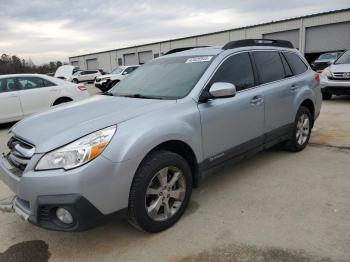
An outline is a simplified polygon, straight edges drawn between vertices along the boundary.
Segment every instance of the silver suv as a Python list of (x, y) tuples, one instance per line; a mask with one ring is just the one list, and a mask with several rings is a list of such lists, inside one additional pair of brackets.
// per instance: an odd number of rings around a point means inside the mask
[(65, 231), (80, 231), (93, 227), (118, 214), (126, 211), (132, 224), (148, 232), (158, 232), (173, 226), (185, 211), (190, 199), (193, 186), (197, 187), (200, 181), (216, 167), (228, 161), (238, 161), (257, 152), (281, 143), (288, 149), (295, 152), (303, 150), (308, 143), (313, 125), (320, 112), (322, 97), (319, 82), (319, 75), (312, 71), (303, 57), (289, 42), (272, 40), (243, 40), (228, 43), (223, 47), (198, 48), (164, 56), (145, 64), (112, 89), (109, 96), (100, 95), (84, 101), (60, 106), (51, 110), (27, 118), (18, 123), (10, 130), (11, 138), (8, 143), (9, 151), (0, 158), (0, 171), (2, 179), (17, 195), (12, 206), (20, 216), (32, 223), (46, 229)]

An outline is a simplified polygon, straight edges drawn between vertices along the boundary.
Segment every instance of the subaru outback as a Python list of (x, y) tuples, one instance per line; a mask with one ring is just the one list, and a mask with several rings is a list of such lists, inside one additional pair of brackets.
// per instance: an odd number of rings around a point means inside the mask
[(320, 112), (322, 97), (319, 82), (319, 75), (313, 71), (299, 52), (289, 42), (278, 40), (242, 40), (229, 43), (222, 47), (199, 48), (171, 54), (153, 60), (142, 66), (127, 78), (112, 89), (109, 96), (101, 95), (80, 102), (59, 106), (51, 110), (34, 115), (19, 122), (10, 130), (9, 151), (0, 158), (0, 171), (2, 179), (16, 195), (12, 207), (22, 218), (45, 229), (64, 231), (79, 231), (91, 228), (121, 213), (127, 214), (132, 224), (145, 231), (158, 232), (173, 226), (184, 213), (190, 200), (192, 188), (197, 187), (202, 179), (214, 169), (228, 161), (238, 161), (260, 151), (281, 143), (290, 151), (297, 152), (306, 148), (314, 123)]

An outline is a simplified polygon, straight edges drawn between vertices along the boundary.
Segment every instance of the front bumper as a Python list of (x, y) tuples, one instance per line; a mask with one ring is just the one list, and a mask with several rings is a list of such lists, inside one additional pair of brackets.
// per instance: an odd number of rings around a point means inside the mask
[(107, 89), (107, 83), (111, 80), (107, 79), (106, 80), (102, 80), (98, 82), (95, 81), (94, 83), (95, 87), (101, 90), (101, 91), (105, 91), (106, 87)]
[(350, 80), (332, 80), (325, 76), (321, 76), (321, 86), (322, 92), (331, 93), (337, 95), (350, 95)]
[[(15, 193), (16, 198), (13, 206), (16, 212), (24, 219), (43, 228), (51, 230), (68, 231), (80, 231), (88, 229), (95, 226), (104, 221), (108, 218), (123, 211), (128, 205), (129, 192), (134, 174), (138, 165), (138, 160), (130, 160), (118, 163), (114, 163), (102, 156), (78, 168), (66, 171), (62, 170), (37, 171), (31, 170), (25, 170), (22, 176), (18, 176), (9, 168), (5, 158), (1, 155), (0, 160), (0, 177), (5, 184)], [(74, 219), (74, 223), (68, 226), (61, 223), (55, 218), (55, 212), (58, 207), (63, 207), (70, 211), (73, 215)]]

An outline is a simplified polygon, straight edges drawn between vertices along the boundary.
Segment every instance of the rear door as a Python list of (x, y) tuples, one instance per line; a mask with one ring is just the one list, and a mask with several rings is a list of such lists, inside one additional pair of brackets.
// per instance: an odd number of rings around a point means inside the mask
[(287, 133), (292, 123), (294, 122), (294, 104), (293, 104), (296, 94), (295, 90), (300, 86), (293, 79), (293, 75), (289, 66), (282, 55), (278, 51), (262, 50), (252, 52), (258, 72), (260, 80), (260, 87), (264, 89), (265, 93), (265, 125), (264, 129), (266, 136), (266, 141), (267, 143), (274, 140)]
[(228, 82), (233, 84), (237, 87), (237, 92), (236, 96), (227, 98), (211, 99), (204, 103), (200, 103), (198, 107), (201, 115), (202, 129), (203, 149), (206, 161), (209, 166), (213, 165), (246, 152), (263, 144), (264, 111), (264, 95), (262, 90), (255, 86), (255, 80), (253, 68), (249, 54), (246, 52), (233, 55), (225, 60), (214, 75), (209, 83), (208, 87), (217, 82)]
[(38, 77), (33, 77), (30, 76), (26, 77), (17, 77), (17, 83), (21, 91), (19, 92), (20, 98), (21, 103), (24, 116), (26, 116), (47, 108), (51, 106), (55, 97), (56, 97), (59, 92), (58, 86), (51, 82), (45, 79)]
[(20, 102), (19, 93), (16, 87), (15, 79), (13, 78), (2, 78), (4, 79), (0, 79), (0, 123), (4, 123), (21, 119), (23, 115)]

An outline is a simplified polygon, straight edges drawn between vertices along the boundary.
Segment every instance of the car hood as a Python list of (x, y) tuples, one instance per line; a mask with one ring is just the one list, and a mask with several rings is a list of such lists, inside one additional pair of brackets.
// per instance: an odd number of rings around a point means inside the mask
[(15, 136), (24, 140), (34, 145), (36, 149), (36, 153), (44, 153), (62, 146), (90, 133), (128, 120), (155, 110), (158, 110), (169, 104), (176, 103), (176, 100), (158, 100), (120, 97), (104, 96), (100, 95), (78, 102), (74, 102), (58, 106), (49, 110), (31, 116), (19, 122), (10, 130)]
[(335, 73), (340, 72), (338, 73), (343, 72), (350, 72), (350, 64), (332, 64), (330, 67), (331, 72), (337, 72)]

